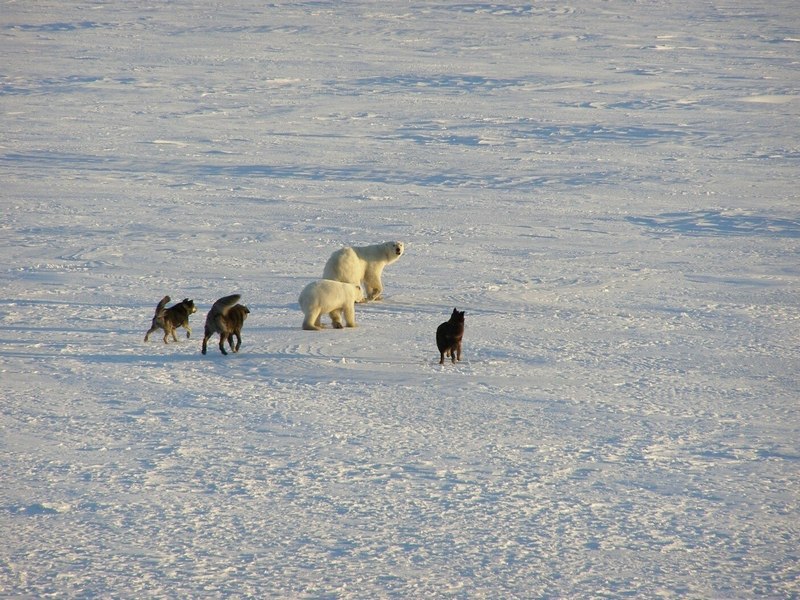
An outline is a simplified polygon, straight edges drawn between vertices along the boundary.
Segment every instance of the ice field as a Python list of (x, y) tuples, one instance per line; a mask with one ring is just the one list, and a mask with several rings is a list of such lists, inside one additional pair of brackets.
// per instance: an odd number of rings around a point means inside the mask
[[(800, 10), (795, 2), (557, 1), (522, 3), (420, 2), (0, 1), (0, 250), (2, 258), (0, 310), (0, 596), (12, 598), (800, 598), (800, 202)], [(338, 247), (403, 240), (406, 254), (384, 270), (385, 300), (356, 305), (357, 329), (304, 331), (297, 296)], [(205, 314), (217, 298), (234, 293), (251, 309), (239, 354), (200, 353)], [(159, 299), (193, 298), (192, 338), (164, 344), (159, 333), (142, 342)], [(440, 365), (433, 333), (455, 307), (466, 312), (463, 362)]]

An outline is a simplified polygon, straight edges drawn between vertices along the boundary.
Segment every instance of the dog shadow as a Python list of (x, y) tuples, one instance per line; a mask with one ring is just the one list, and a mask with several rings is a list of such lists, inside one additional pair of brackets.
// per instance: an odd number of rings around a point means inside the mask
[(138, 354), (134, 355), (130, 354), (94, 354), (80, 355), (82, 360), (88, 363), (128, 365), (180, 364), (199, 360), (202, 356), (199, 345), (197, 351), (190, 354), (185, 353), (181, 353), (142, 355)]

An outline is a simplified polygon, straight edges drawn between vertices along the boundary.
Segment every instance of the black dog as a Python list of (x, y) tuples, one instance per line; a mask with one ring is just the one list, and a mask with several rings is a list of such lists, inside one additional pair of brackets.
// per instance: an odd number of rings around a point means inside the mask
[[(213, 305), (206, 318), (204, 337), (202, 344), (202, 355), (207, 353), (207, 340), (216, 333), (220, 335), (219, 348), (223, 355), (228, 355), (223, 345), (227, 339), (232, 352), (238, 352), (242, 342), (241, 331), (245, 320), (250, 311), (247, 307), (236, 303), (241, 297), (238, 293), (218, 299)], [(234, 347), (233, 338), (234, 334), (238, 340)]]
[(458, 311), (454, 308), (449, 320), (439, 325), (436, 332), (436, 338), (437, 346), (440, 352), (440, 364), (443, 364), (445, 355), (451, 358), (453, 363), (461, 360), (462, 341), (464, 330), (464, 311)]
[(167, 303), (171, 300), (169, 296), (165, 296), (159, 303), (156, 308), (151, 327), (144, 337), (144, 341), (147, 342), (151, 333), (160, 328), (164, 330), (165, 334), (163, 339), (164, 343), (168, 343), (167, 337), (171, 334), (176, 343), (178, 340), (175, 334), (176, 328), (183, 326), (186, 330), (186, 337), (190, 339), (191, 329), (189, 325), (189, 316), (197, 311), (193, 300), (185, 299), (169, 308), (165, 308)]

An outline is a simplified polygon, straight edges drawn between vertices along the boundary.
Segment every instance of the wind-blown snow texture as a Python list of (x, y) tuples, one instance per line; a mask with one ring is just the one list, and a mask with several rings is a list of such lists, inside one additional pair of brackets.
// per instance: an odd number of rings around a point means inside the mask
[[(0, 69), (2, 220), (0, 533), (0, 593), (7, 597), (624, 597), (798, 597), (800, 593), (800, 385), (800, 217), (797, 180), (800, 164), (800, 13), (795, 2), (539, 2), (523, 4), (452, 2), (50, 2), (0, 5)], [(396, 240), (406, 241), (406, 255), (384, 271), (385, 301), (357, 306), (357, 330), (303, 332), (296, 297), (336, 247)], [(251, 308), (239, 355), (201, 354), (202, 324), (213, 301), (232, 292)], [(142, 343), (156, 304), (164, 294), (197, 302), (191, 340)], [(439, 365), (433, 332), (455, 307), (467, 311), (463, 363)]]

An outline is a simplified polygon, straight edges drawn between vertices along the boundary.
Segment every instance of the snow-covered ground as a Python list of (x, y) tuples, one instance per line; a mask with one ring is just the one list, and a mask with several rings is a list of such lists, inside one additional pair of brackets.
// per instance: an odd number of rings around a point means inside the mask
[[(0, 594), (4, 597), (283, 597), (287, 598), (800, 597), (800, 204), (800, 13), (795, 2), (553, 1), (518, 4), (455, 2), (4, 1), (0, 3), (0, 245), (2, 256), (0, 311)], [(297, 296), (337, 247), (404, 240), (407, 254), (384, 271), (385, 301), (357, 306), (357, 329), (303, 332)], [(215, 299), (233, 292), (251, 309), (240, 354), (200, 353), (204, 316)], [(143, 343), (156, 304), (164, 294), (197, 302), (192, 339), (164, 345), (159, 334)], [(455, 307), (467, 311), (463, 362), (439, 366), (433, 332)]]

